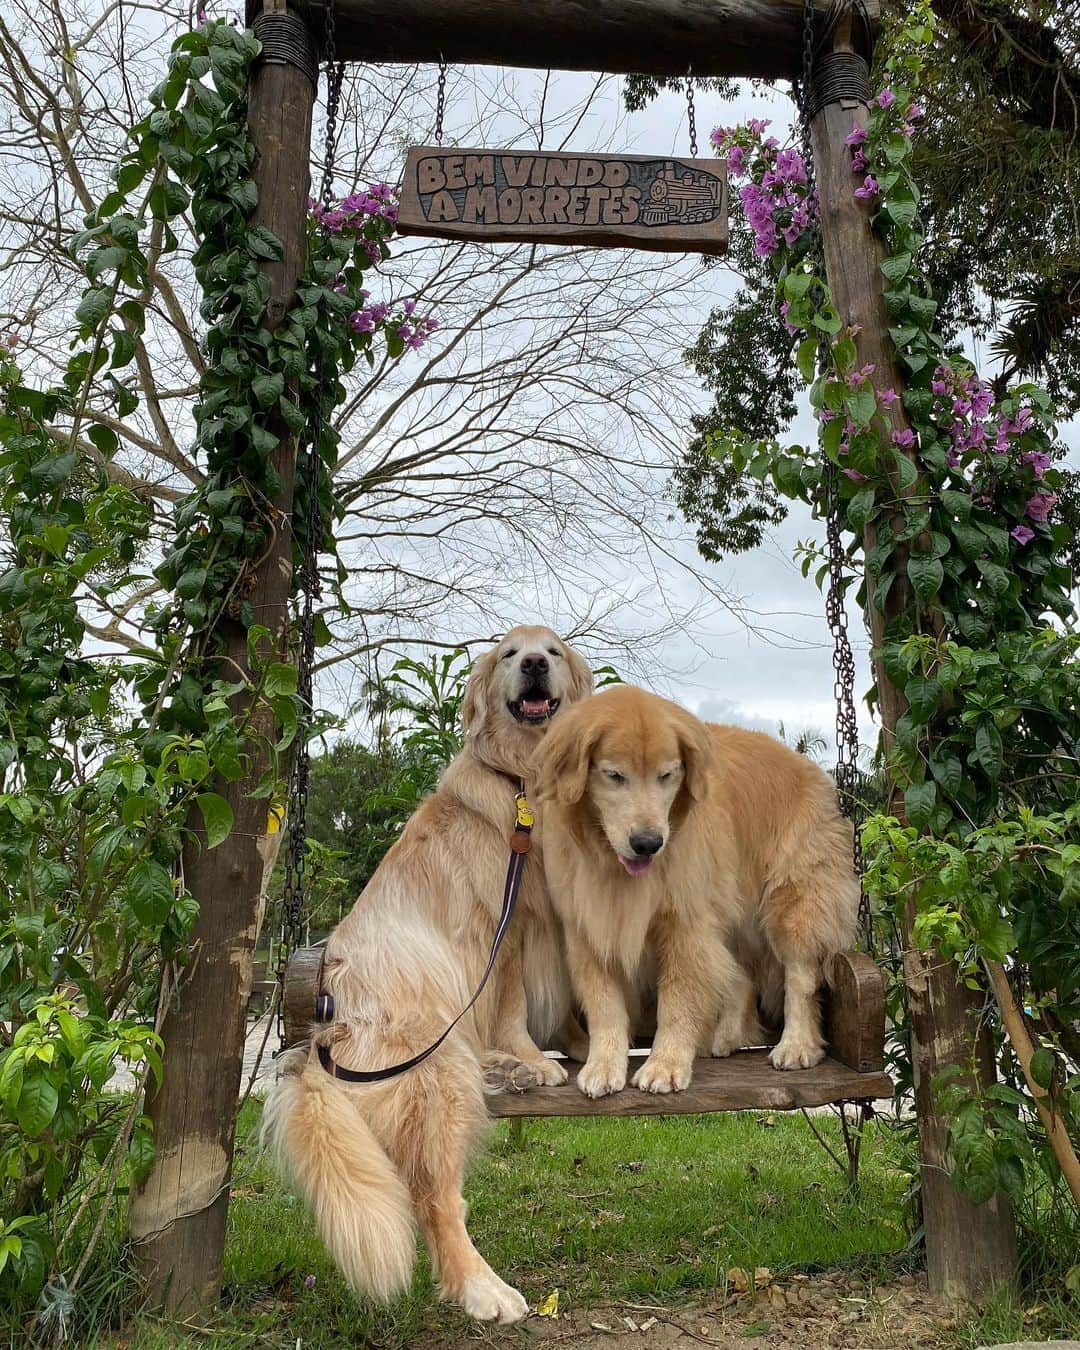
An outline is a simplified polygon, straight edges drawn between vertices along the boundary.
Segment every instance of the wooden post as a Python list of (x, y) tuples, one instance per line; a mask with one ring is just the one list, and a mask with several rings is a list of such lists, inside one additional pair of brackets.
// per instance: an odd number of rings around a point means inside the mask
[[(173, 1311), (216, 1299), (219, 1289), (251, 970), (263, 870), (260, 843), (267, 830), (267, 801), (249, 796), (267, 765), (266, 754), (252, 741), (245, 778), (215, 787), (232, 805), (235, 827), (227, 840), (213, 850), (206, 849), (200, 820), (188, 822), (197, 837), (184, 853), (184, 880), (200, 906), (192, 963), (184, 973), (178, 1007), (169, 1012), (165, 1025), (165, 1083), (146, 1108), (154, 1124), (156, 1158), (148, 1179), (131, 1194), (129, 1228), (149, 1301)], [(269, 228), (284, 244), (284, 261), (266, 265), (272, 288), (265, 322), (274, 328), (290, 307), (305, 254), (310, 137), (315, 90), (311, 75), (293, 64), (258, 61), (251, 76), (248, 124), (257, 155), (254, 177), (260, 195), (254, 221)], [(270, 629), (276, 653), (284, 649), (291, 581), (291, 518), (297, 441), (277, 427), (282, 439), (272, 461), (283, 485), (274, 506), (279, 525), (266, 556), (258, 564), (250, 597), (256, 621)], [(234, 669), (248, 669), (246, 630), (235, 623), (227, 633), (228, 659)], [(266, 12), (287, 13), (287, 0), (266, 0)], [(275, 731), (261, 713), (263, 734)], [(309, 70), (316, 70), (314, 51), (309, 51)]]
[[(947, 1066), (960, 1065), (975, 1086), (987, 1086), (994, 1078), (992, 1047), (981, 1015), (985, 999), (958, 981), (955, 965), (931, 952), (919, 952), (911, 939), (912, 912), (904, 923), (905, 963), (922, 1176), (922, 1193), (930, 1289), (951, 1297), (981, 1301), (996, 1287), (1016, 1280), (1017, 1254), (1013, 1219), (1007, 1198), (1001, 1193), (978, 1207), (954, 1190), (945, 1172), (947, 1123), (939, 1117), (931, 1081)], [(879, 266), (885, 251), (870, 227), (870, 208), (855, 198), (849, 151), (844, 142), (854, 123), (867, 120), (865, 103), (854, 97), (827, 104), (813, 117), (811, 129), (819, 193), (826, 269), (833, 298), (844, 323), (861, 327), (855, 339), (859, 365), (874, 363), (874, 387), (902, 390), (903, 380), (887, 330), (889, 323)], [(889, 680), (879, 655), (886, 625), (896, 614), (916, 612), (914, 594), (901, 566), (887, 598), (884, 615), (869, 605), (874, 670), (881, 718), (887, 745), (906, 706), (902, 693)], [(850, 21), (835, 29), (835, 50), (850, 50)], [(899, 400), (888, 413), (897, 431), (909, 425)], [(868, 551), (876, 544), (876, 532), (868, 528), (865, 544)], [(941, 621), (929, 613), (926, 631), (934, 631)], [(902, 816), (902, 804), (893, 795), (892, 811)], [(923, 491), (917, 482), (909, 491)]]

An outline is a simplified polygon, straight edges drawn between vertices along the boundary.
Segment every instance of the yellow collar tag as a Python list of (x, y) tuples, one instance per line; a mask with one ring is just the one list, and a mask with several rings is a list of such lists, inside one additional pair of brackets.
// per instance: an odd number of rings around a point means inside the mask
[(535, 823), (535, 815), (528, 802), (526, 795), (522, 792), (517, 795), (517, 816), (516, 823), (519, 827), (531, 829)]

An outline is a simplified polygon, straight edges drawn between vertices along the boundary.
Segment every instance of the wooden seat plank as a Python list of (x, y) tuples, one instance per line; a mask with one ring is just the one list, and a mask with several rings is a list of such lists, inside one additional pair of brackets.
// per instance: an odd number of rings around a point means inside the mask
[[(893, 1085), (888, 1075), (882, 1071), (858, 1072), (829, 1057), (812, 1069), (780, 1071), (770, 1066), (767, 1049), (742, 1050), (725, 1059), (696, 1059), (692, 1082), (687, 1090), (672, 1094), (653, 1094), (628, 1086), (621, 1092), (593, 1100), (583, 1095), (575, 1085), (580, 1065), (562, 1060), (570, 1075), (568, 1083), (557, 1087), (541, 1087), (520, 1091), (510, 1088), (487, 1097), (488, 1113), (497, 1118), (532, 1117), (667, 1115), (705, 1113), (743, 1109), (790, 1110), (844, 1101), (892, 1097)], [(632, 1056), (631, 1075), (641, 1056)]]

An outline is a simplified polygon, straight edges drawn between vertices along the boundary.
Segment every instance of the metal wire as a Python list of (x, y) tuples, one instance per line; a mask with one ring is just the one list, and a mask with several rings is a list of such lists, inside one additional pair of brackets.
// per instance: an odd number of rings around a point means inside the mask
[[(859, 738), (854, 693), (856, 669), (847, 629), (847, 615), (844, 601), (845, 555), (840, 522), (839, 470), (826, 458), (823, 498), (828, 570), (825, 613), (833, 644), (834, 690), (837, 759), (834, 775), (841, 812), (853, 823), (853, 866), (860, 885), (859, 918), (867, 950), (874, 950), (873, 921), (868, 897), (862, 885), (863, 863), (860, 826), (864, 812), (860, 801)], [(833, 100), (815, 96), (815, 0), (803, 0), (803, 68), (797, 95), (800, 133), (809, 183), (816, 194), (816, 181), (810, 125), (813, 112)], [(824, 251), (818, 210), (811, 225), (810, 250), (819, 277), (824, 275)], [(820, 369), (826, 354), (825, 337), (819, 341), (818, 364)], [(835, 23), (838, 12), (835, 5), (829, 16), (829, 28)]]
[(696, 116), (694, 82), (692, 76), (692, 67), (688, 67), (688, 72), (686, 82), (688, 128), (691, 153), (692, 158), (698, 158), (698, 145), (696, 123)]
[[(276, 976), (278, 981), (277, 1022), (280, 1051), (287, 1048), (285, 1021), (285, 977), (287, 961), (303, 940), (306, 902), (306, 814), (309, 791), (309, 742), (313, 719), (314, 614), (316, 601), (322, 595), (317, 561), (324, 532), (319, 490), (322, 473), (320, 449), (323, 426), (324, 382), (321, 355), (317, 361), (314, 408), (298, 482), (306, 488), (303, 550), (299, 570), (300, 614), (297, 649), (297, 693), (300, 706), (288, 790), (288, 838), (284, 869), (281, 935)], [(326, 210), (332, 206), (338, 112), (344, 64), (336, 60), (334, 0), (327, 0), (325, 39), (327, 86), (327, 114), (320, 200)]]

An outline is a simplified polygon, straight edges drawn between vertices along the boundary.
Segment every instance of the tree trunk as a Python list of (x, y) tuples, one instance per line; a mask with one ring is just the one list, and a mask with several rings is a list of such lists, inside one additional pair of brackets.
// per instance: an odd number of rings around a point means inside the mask
[[(985, 998), (959, 982), (954, 963), (915, 949), (911, 938), (913, 914), (909, 911), (904, 922), (905, 966), (922, 1176), (922, 1193), (930, 1289), (953, 1297), (981, 1301), (996, 1287), (1014, 1280), (1018, 1269), (1015, 1234), (1010, 1205), (1002, 1193), (978, 1207), (954, 1190), (946, 1174), (947, 1125), (938, 1115), (932, 1079), (947, 1066), (960, 1065), (975, 1088), (994, 1081), (993, 1049), (981, 1013)], [(811, 130), (820, 199), (826, 270), (834, 302), (844, 323), (862, 327), (856, 338), (859, 365), (874, 363), (874, 387), (904, 389), (889, 332), (880, 265), (885, 251), (870, 227), (870, 209), (855, 198), (849, 151), (844, 142), (855, 121), (866, 122), (866, 106), (854, 97), (825, 105), (814, 117)], [(888, 679), (879, 654), (887, 622), (899, 613), (915, 613), (915, 599), (903, 568), (899, 566), (882, 615), (873, 604), (872, 582), (867, 578), (869, 622), (874, 650), (873, 666), (886, 746), (906, 705), (902, 693)], [(908, 425), (900, 400), (889, 411), (895, 430)], [(838, 50), (850, 39), (843, 24), (835, 32)], [(868, 527), (865, 543), (868, 552), (877, 542), (877, 530)], [(939, 628), (941, 620), (931, 612), (926, 619), (928, 632)], [(891, 810), (902, 816), (902, 803), (894, 799)], [(913, 494), (925, 490), (918, 482), (909, 489)]]
[[(207, 850), (200, 818), (188, 821), (195, 837), (183, 854), (185, 882), (200, 906), (192, 961), (185, 972), (178, 1005), (165, 1023), (165, 1082), (147, 1106), (154, 1128), (156, 1155), (150, 1176), (130, 1197), (129, 1227), (147, 1295), (153, 1305), (184, 1310), (218, 1297), (251, 971), (264, 862), (259, 847), (267, 831), (267, 801), (249, 795), (267, 766), (267, 756), (253, 738), (245, 778), (215, 787), (232, 805), (235, 827), (226, 842)], [(284, 245), (284, 261), (267, 267), (273, 285), (265, 322), (276, 327), (292, 302), (305, 253), (310, 134), (315, 90), (308, 76), (294, 65), (259, 62), (252, 71), (248, 121), (257, 154), (254, 176), (260, 194), (254, 221), (271, 229)], [(279, 527), (266, 556), (258, 564), (250, 597), (256, 621), (270, 629), (276, 654), (285, 649), (291, 581), (291, 531)], [(296, 454), (296, 439), (283, 434), (272, 461), (283, 485), (274, 506), (282, 523), (291, 518)], [(246, 630), (234, 623), (227, 631), (227, 660), (234, 669), (248, 670)], [(260, 710), (261, 733), (274, 736), (268, 710)], [(269, 0), (265, 8), (285, 10), (287, 0)]]

